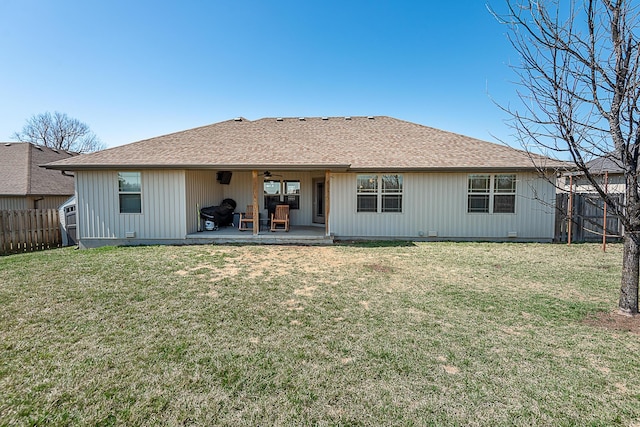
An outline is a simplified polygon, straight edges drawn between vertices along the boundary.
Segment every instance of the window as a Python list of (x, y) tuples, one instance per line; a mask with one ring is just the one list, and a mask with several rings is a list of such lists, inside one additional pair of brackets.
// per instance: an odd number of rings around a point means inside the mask
[(490, 175), (469, 175), (468, 198), (468, 213), (489, 213), (490, 187)]
[(494, 175), (484, 174), (476, 174), (468, 176), (468, 213), (515, 213), (516, 174), (498, 174)]
[(272, 206), (274, 210), (276, 205), (280, 203), (281, 187), (281, 182), (274, 180), (265, 180), (263, 185), (264, 193), (264, 207), (269, 210)]
[(118, 172), (119, 200), (120, 213), (141, 213), (141, 172)]
[(357, 175), (357, 212), (376, 212), (389, 213), (393, 212), (402, 213), (403, 183), (403, 175)]
[(284, 203), (289, 205), (290, 209), (299, 209), (300, 193), (300, 181), (294, 181), (288, 180), (290, 181), (284, 181), (284, 199), (285, 197)]
[(494, 202), (493, 213), (515, 213), (515, 205), (516, 177), (513, 173), (509, 175), (496, 175), (494, 181)]
[(358, 175), (357, 180), (357, 212), (377, 212), (378, 175)]
[(300, 203), (300, 192), (301, 186), (299, 180), (289, 180), (285, 181), (273, 180), (265, 180), (263, 185), (264, 193), (264, 206), (268, 209), (275, 208), (276, 205), (281, 204), (288, 204), (291, 209), (299, 209)]
[(382, 179), (382, 212), (402, 212), (402, 196), (403, 182), (402, 175), (383, 175), (381, 181)]

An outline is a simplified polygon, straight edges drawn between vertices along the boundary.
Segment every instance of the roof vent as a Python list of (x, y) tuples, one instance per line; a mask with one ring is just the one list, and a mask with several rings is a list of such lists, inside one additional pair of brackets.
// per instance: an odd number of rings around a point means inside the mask
[(322, 117), (321, 119), (326, 121), (327, 119), (328, 121), (328, 117), (324, 116), (326, 117)]
[(346, 115), (345, 120), (351, 120), (351, 116), (347, 116)]
[(283, 121), (283, 118), (282, 117), (278, 117), (277, 119), (276, 117), (276, 121)]
[(241, 122), (242, 120), (242, 118), (240, 117), (235, 117), (237, 118), (232, 119), (237, 122)]
[(300, 122), (301, 121), (305, 121), (306, 120), (305, 117), (299, 117)]
[(11, 143), (5, 143), (4, 145), (8, 147), (12, 146), (11, 145)]
[(367, 118), (370, 120), (374, 120), (376, 118), (373, 116), (368, 116)]

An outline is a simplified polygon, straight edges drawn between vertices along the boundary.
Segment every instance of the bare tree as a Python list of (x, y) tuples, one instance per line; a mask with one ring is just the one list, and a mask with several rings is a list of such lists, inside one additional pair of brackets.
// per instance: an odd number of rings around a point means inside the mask
[[(622, 313), (634, 315), (638, 313), (638, 289), (640, 257), (640, 195), (638, 186), (640, 151), (640, 111), (637, 104), (640, 93), (640, 23), (637, 6), (630, 0), (507, 0), (504, 14), (491, 11), (508, 29), (508, 37), (520, 59), (520, 63), (512, 66), (518, 77), (516, 82), (519, 104), (501, 107), (511, 116), (509, 122), (522, 146), (530, 152), (544, 154), (563, 160), (570, 160), (621, 220), (625, 229), (619, 309)], [(598, 157), (608, 158), (623, 170), (626, 183), (626, 193), (623, 201), (619, 201), (605, 192), (601, 181), (589, 168), (587, 162)]]
[(52, 148), (81, 153), (97, 151), (106, 147), (100, 140), (90, 129), (88, 125), (63, 113), (55, 112), (52, 114), (47, 112), (35, 115), (28, 119), (21, 132), (16, 132), (11, 138), (24, 142), (28, 142)]

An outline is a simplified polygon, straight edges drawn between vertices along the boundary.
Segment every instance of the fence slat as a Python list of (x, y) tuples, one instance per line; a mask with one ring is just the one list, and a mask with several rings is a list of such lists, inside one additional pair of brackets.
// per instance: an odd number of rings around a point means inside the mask
[(59, 221), (59, 214), (57, 209), (34, 209), (30, 210), (0, 210), (0, 255), (12, 253), (25, 252), (60, 247), (62, 243)]

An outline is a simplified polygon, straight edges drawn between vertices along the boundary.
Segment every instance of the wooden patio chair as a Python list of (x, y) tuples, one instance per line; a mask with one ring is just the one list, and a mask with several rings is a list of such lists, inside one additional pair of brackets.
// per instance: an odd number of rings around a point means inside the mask
[[(242, 231), (249, 230), (253, 228), (253, 223), (254, 219), (253, 214), (253, 205), (247, 205), (245, 213), (239, 213), (239, 220), (238, 229)], [(251, 224), (251, 227), (248, 227), (248, 224)]]
[(289, 205), (277, 205), (274, 212), (271, 216), (271, 227), (270, 231), (274, 231), (278, 230), (278, 226), (280, 225), (284, 226), (283, 230), (289, 232)]

